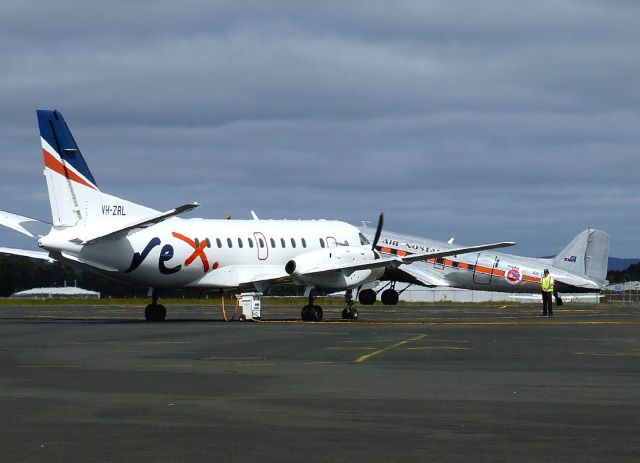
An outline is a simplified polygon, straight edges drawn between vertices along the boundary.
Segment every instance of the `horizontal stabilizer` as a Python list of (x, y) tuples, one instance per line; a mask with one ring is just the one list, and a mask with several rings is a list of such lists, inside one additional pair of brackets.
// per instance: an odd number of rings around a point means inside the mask
[(11, 248), (4, 247), (0, 247), (0, 253), (5, 254), (21, 256), (30, 258), (35, 259), (45, 260), (49, 262), (55, 262), (55, 259), (51, 258), (47, 252), (26, 250)]
[(0, 210), (0, 224), (32, 238), (37, 238), (46, 235), (50, 230), (51, 226), (52, 225), (41, 221)]
[(159, 223), (167, 219), (192, 210), (200, 206), (198, 203), (189, 203), (168, 211), (162, 212), (124, 224), (114, 229), (105, 232), (105, 231), (97, 234), (79, 237), (75, 241), (79, 241), (80, 244), (85, 244), (104, 239), (113, 239), (125, 235), (128, 231), (139, 228), (146, 228)]

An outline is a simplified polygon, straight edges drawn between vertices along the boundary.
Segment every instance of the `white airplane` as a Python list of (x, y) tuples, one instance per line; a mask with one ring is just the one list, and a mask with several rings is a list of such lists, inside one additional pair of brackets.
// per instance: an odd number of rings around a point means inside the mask
[(254, 220), (226, 220), (182, 219), (177, 216), (198, 207), (196, 202), (162, 212), (101, 192), (60, 112), (53, 110), (37, 110), (44, 161), (44, 169), (52, 214), (52, 224), (0, 210), (0, 224), (32, 237), (45, 252), (3, 248), (0, 252), (58, 261), (82, 267), (114, 279), (151, 288), (152, 303), (144, 311), (148, 321), (164, 320), (167, 310), (158, 303), (159, 290), (167, 288), (194, 288), (228, 290), (254, 289), (263, 292), (275, 284), (292, 283), (304, 287), (309, 299), (301, 314), (303, 320), (322, 320), (323, 308), (314, 304), (316, 289), (346, 290), (346, 306), (342, 313), (344, 318), (357, 318), (357, 311), (353, 306), (352, 290), (380, 278), (387, 269), (396, 268), (421, 260), (509, 246), (516, 243), (506, 242), (451, 249), (445, 251), (417, 253), (409, 257), (381, 256), (375, 249), (383, 224), (382, 213), (372, 244), (355, 227), (344, 222), (319, 220), (260, 220), (254, 215)]
[[(441, 258), (430, 258), (408, 267), (387, 269), (381, 280), (390, 282), (380, 290), (382, 304), (393, 305), (398, 302), (399, 293), (395, 288), (396, 283), (406, 283), (430, 287), (447, 287), (511, 293), (540, 293), (540, 283), (544, 268), (548, 270), (555, 281), (556, 303), (563, 304), (559, 294), (598, 293), (608, 284), (606, 279), (609, 249), (609, 235), (602, 230), (588, 229), (578, 234), (562, 251), (552, 258), (532, 258), (496, 252), (481, 252)], [(379, 237), (374, 248), (382, 256), (411, 256), (415, 253), (447, 251), (453, 247), (453, 238), (446, 242), (420, 237), (385, 231)], [(369, 288), (359, 292), (358, 297), (361, 304), (367, 305), (375, 303), (377, 292)], [(373, 230), (363, 226), (360, 231), (366, 236), (372, 236)]]

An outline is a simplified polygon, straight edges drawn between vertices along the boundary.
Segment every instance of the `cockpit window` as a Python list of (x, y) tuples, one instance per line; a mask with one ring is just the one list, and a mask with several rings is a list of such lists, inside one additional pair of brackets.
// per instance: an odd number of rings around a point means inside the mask
[(369, 241), (364, 234), (360, 233), (359, 234), (361, 245), (369, 245), (370, 243)]

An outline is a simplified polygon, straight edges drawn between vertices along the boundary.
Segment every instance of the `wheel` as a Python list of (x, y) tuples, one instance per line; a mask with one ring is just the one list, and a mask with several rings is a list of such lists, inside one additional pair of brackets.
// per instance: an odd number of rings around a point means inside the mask
[(310, 315), (310, 320), (315, 321), (322, 321), (323, 317), (323, 311), (321, 307), (317, 305), (314, 305), (311, 310)]
[(363, 305), (372, 305), (375, 303), (376, 299), (376, 294), (374, 290), (372, 289), (365, 289), (359, 292), (358, 298), (359, 302)]
[(149, 304), (145, 309), (145, 316), (146, 320), (152, 322), (156, 322), (165, 320), (166, 314), (166, 308), (161, 305), (157, 305)]
[(383, 291), (381, 295), (381, 300), (384, 305), (394, 305), (398, 304), (399, 296), (398, 292), (393, 289), (388, 289), (384, 291)]
[(239, 317), (239, 321), (246, 321), (246, 316), (243, 314), (242, 313)]
[(301, 312), (301, 319), (304, 321), (310, 321), (311, 319), (311, 314), (312, 306), (308, 305), (304, 306)]
[(154, 321), (154, 312), (153, 307), (150, 303), (145, 309), (145, 317), (147, 321)]
[(343, 319), (347, 319), (351, 318), (350, 316), (350, 312), (346, 307), (342, 312), (342, 317)]
[(357, 320), (358, 318), (358, 310), (355, 308), (351, 308), (350, 314), (350, 318), (353, 320)]

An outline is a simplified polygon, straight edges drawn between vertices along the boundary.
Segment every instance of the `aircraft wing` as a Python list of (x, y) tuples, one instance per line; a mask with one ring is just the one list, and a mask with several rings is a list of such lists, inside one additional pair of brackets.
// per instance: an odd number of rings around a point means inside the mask
[(207, 286), (231, 288), (240, 288), (253, 285), (261, 290), (272, 285), (291, 282), (291, 277), (287, 274), (282, 265), (228, 265), (207, 274), (196, 283), (200, 286)]
[(0, 224), (32, 238), (46, 235), (49, 231), (51, 227), (51, 224), (27, 217), (0, 210)]
[(168, 211), (162, 212), (134, 221), (128, 223), (111, 230), (103, 231), (100, 233), (80, 237), (75, 240), (81, 244), (85, 244), (104, 239), (110, 239), (122, 236), (131, 230), (138, 228), (145, 228), (161, 222), (167, 219), (192, 210), (200, 206), (199, 204), (194, 202), (177, 207)]
[(429, 287), (447, 287), (452, 286), (436, 272), (430, 270), (423, 265), (416, 265), (417, 263), (412, 264), (414, 265), (405, 265), (395, 270), (396, 274), (395, 279), (397, 281), (404, 281), (417, 283)]
[(405, 256), (397, 256), (385, 257), (368, 261), (336, 265), (330, 264), (321, 264), (316, 267), (304, 270), (304, 274), (309, 275), (339, 271), (346, 272), (350, 272), (358, 270), (378, 268), (397, 268), (404, 264), (410, 264), (419, 261), (423, 261), (428, 259), (455, 255), (481, 251), (490, 249), (501, 248), (515, 245), (515, 242), (501, 242), (476, 246), (455, 248), (448, 250), (434, 252), (418, 253)]
[(0, 253), (5, 254), (22, 256), (31, 258), (36, 259), (45, 260), (49, 262), (55, 262), (55, 259), (51, 258), (47, 252), (26, 250), (11, 248), (4, 247), (0, 247)]
[(476, 252), (499, 248), (509, 247), (515, 245), (515, 242), (499, 242), (496, 243), (474, 246), (455, 248), (437, 252), (431, 252), (411, 254), (404, 257), (400, 257), (401, 263), (408, 264), (418, 261), (461, 254)]

